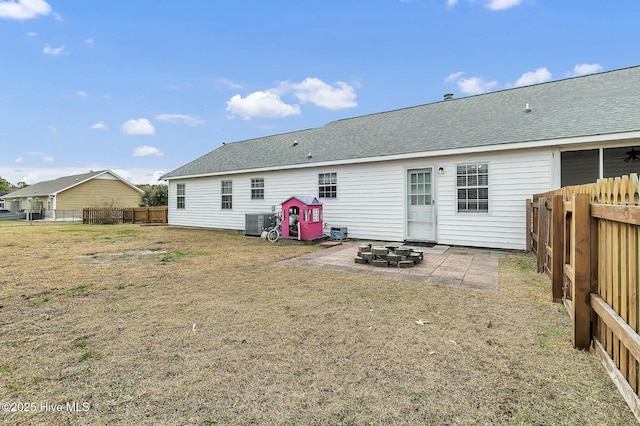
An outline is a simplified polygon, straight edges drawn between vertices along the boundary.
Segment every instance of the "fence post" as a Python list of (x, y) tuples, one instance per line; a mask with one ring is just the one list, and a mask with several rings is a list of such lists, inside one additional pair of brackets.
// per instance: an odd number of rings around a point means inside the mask
[(554, 195), (552, 201), (552, 229), (551, 240), (552, 262), (552, 301), (558, 303), (562, 302), (563, 295), (564, 273), (563, 267), (564, 245), (564, 216), (563, 195)]
[(531, 224), (532, 216), (532, 200), (527, 198), (526, 203), (526, 251), (528, 252), (532, 250), (532, 238), (531, 234), (532, 230)]
[(591, 342), (591, 306), (590, 302), (591, 282), (590, 254), (591, 250), (590, 233), (591, 229), (590, 220), (590, 194), (574, 194), (573, 199), (573, 215), (571, 231), (571, 239), (573, 243), (571, 247), (571, 263), (573, 267), (572, 294), (572, 333), (573, 347), (579, 349), (589, 349)]
[(539, 207), (538, 210), (538, 221), (537, 228), (538, 232), (537, 251), (537, 271), (543, 273), (544, 269), (545, 237), (544, 226), (546, 214), (545, 197), (540, 197), (538, 200)]

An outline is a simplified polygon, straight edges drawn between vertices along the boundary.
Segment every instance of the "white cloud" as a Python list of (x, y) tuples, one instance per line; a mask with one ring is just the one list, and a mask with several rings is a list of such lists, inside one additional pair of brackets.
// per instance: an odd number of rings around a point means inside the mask
[(536, 70), (536, 71), (524, 73), (514, 84), (517, 87), (525, 86), (535, 84), (546, 82), (550, 80), (552, 76), (546, 67), (544, 67)]
[(355, 101), (356, 95), (353, 87), (341, 81), (336, 82), (334, 86), (328, 84), (317, 78), (307, 78), (300, 83), (295, 83), (285, 82), (280, 85), (284, 88), (290, 87), (299, 101), (303, 103), (311, 103), (317, 106), (332, 110), (354, 107), (358, 105)]
[(495, 87), (499, 83), (496, 81), (486, 81), (480, 77), (473, 77), (466, 79), (467, 78), (462, 78), (457, 81), (457, 85), (462, 93), (472, 95), (484, 93), (489, 91)]
[(87, 97), (88, 95), (89, 94), (85, 91), (81, 90), (77, 92), (77, 95), (81, 97)]
[(149, 120), (144, 118), (138, 119), (131, 119), (122, 124), (122, 130), (124, 134), (131, 135), (152, 135), (155, 133), (155, 129)]
[[(41, 162), (50, 163), (55, 161), (54, 157), (53, 157), (49, 155), (45, 152), (33, 151), (31, 151), (26, 153), (29, 157), (35, 157), (35, 158), (40, 160)], [(19, 157), (15, 159), (15, 163), (19, 164), (24, 162), (24, 158), (23, 157)]]
[(279, 83), (276, 87), (267, 90), (253, 92), (244, 98), (239, 95), (233, 96), (227, 103), (226, 109), (232, 118), (237, 115), (249, 120), (254, 117), (284, 117), (292, 115), (298, 115), (302, 112), (298, 104), (287, 104), (282, 99), (285, 95), (292, 94), (302, 103), (310, 103), (328, 109), (334, 110), (353, 107), (357, 106), (356, 97), (354, 87), (344, 82), (339, 81), (332, 85), (328, 84), (317, 78), (307, 78), (299, 83), (287, 81)]
[(569, 76), (579, 76), (601, 72), (603, 68), (600, 64), (578, 64), (574, 66), (574, 67), (572, 72), (568, 73)]
[(94, 39), (90, 38), (85, 40), (84, 39), (84, 43), (89, 47), (93, 47), (94, 45)]
[(57, 128), (55, 126), (51, 125), (48, 127), (50, 132), (52, 133), (56, 133), (57, 132)]
[(110, 130), (110, 127), (103, 122), (105, 121), (99, 121), (99, 122), (94, 124), (90, 126), (90, 129), (101, 130)]
[(445, 83), (451, 83), (459, 79), (459, 78), (465, 73), (461, 71), (461, 72), (452, 73), (445, 79)]
[(447, 0), (447, 7), (454, 7), (458, 2), (458, 0)]
[(256, 117), (280, 118), (292, 115), (298, 115), (301, 113), (299, 105), (291, 105), (284, 103), (278, 95), (270, 91), (256, 91), (243, 98), (239, 95), (233, 96), (227, 103), (226, 111), (230, 113), (231, 118), (238, 115), (247, 120)]
[(503, 10), (511, 8), (520, 5), (522, 2), (522, 0), (490, 0), (486, 3), (486, 7), (492, 10)]
[(45, 54), (53, 56), (57, 56), (63, 54), (68, 54), (65, 49), (65, 46), (61, 46), (57, 48), (54, 48), (49, 45), (48, 45), (42, 50)]
[(154, 147), (148, 146), (141, 146), (136, 148), (135, 149), (133, 154), (135, 157), (152, 156), (157, 156), (159, 157), (164, 155), (161, 151)]
[(38, 33), (34, 32), (28, 32), (27, 35), (29, 37), (34, 37), (38, 35)]
[(239, 89), (243, 89), (242, 85), (238, 83), (236, 83), (226, 78), (215, 78), (214, 81), (218, 87), (226, 88)]
[(50, 5), (45, 0), (18, 0), (17, 2), (13, 1), (0, 1), (0, 18), (8, 19), (23, 20), (31, 19), (36, 17), (39, 15), (47, 15), (51, 13), (52, 9)]
[(167, 122), (177, 124), (181, 124), (189, 126), (196, 126), (203, 125), (204, 121), (198, 118), (183, 114), (160, 114), (155, 117), (155, 120)]

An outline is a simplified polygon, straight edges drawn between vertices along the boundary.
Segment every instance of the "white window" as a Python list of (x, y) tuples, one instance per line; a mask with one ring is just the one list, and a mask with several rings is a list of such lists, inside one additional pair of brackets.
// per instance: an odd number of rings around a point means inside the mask
[(183, 209), (185, 208), (186, 188), (185, 184), (177, 184), (177, 203), (176, 207), (179, 209)]
[(232, 209), (232, 180), (222, 180), (221, 183), (221, 209)]
[(488, 176), (489, 170), (488, 163), (484, 162), (480, 163), (465, 163), (457, 165), (457, 212), (488, 212), (489, 194), (488, 189)]
[(337, 173), (319, 173), (319, 180), (318, 193), (320, 198), (337, 198)]
[(251, 199), (254, 200), (263, 200), (264, 198), (264, 178), (252, 178), (251, 181)]

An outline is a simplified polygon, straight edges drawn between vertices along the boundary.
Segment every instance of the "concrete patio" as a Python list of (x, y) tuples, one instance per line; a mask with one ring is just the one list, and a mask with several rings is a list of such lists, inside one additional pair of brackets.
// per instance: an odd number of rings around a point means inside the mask
[(398, 243), (391, 243), (363, 241), (346, 241), (341, 244), (299, 257), (286, 260), (281, 263), (294, 264), (370, 275), (411, 281), (424, 282), (429, 284), (480, 289), (488, 291), (497, 291), (499, 279), (499, 257), (505, 255), (505, 251), (486, 249), (437, 245), (433, 247), (419, 247), (408, 244), (403, 246), (424, 252), (424, 261), (410, 268), (384, 267), (378, 267), (367, 264), (356, 264), (354, 259), (358, 252), (358, 247), (362, 244), (371, 244), (375, 246), (384, 246), (388, 244), (398, 246)]

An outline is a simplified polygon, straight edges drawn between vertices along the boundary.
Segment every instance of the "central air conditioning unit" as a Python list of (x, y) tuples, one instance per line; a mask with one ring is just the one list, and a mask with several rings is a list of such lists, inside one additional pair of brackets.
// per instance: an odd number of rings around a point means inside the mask
[(261, 236), (263, 230), (267, 228), (271, 227), (275, 225), (275, 218), (274, 213), (254, 213), (250, 214), (245, 214), (245, 236)]

